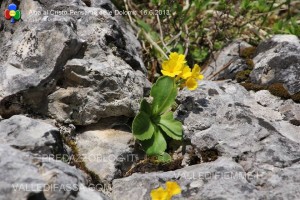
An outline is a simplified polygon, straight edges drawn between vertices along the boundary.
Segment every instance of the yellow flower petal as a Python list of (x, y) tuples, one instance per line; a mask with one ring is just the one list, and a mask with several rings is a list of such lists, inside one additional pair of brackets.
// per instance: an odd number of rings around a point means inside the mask
[(192, 70), (192, 74), (197, 76), (198, 75), (200, 74), (201, 68), (200, 69), (199, 65), (195, 64)]
[(181, 189), (179, 185), (177, 184), (179, 183), (173, 182), (168, 181), (167, 183), (166, 181), (166, 191), (168, 192), (168, 196), (171, 200), (172, 196), (173, 196), (181, 193)]
[(192, 76), (191, 69), (187, 66), (185, 66), (182, 71), (183, 72), (179, 75), (182, 79), (186, 79)]
[(205, 77), (201, 74), (201, 67), (200, 69), (199, 65), (195, 64), (192, 70), (192, 77), (199, 80), (201, 80)]
[(168, 192), (161, 187), (158, 188), (154, 190), (152, 190), (150, 195), (151, 195), (152, 200), (168, 200)]
[(186, 62), (185, 60), (185, 56), (183, 54), (179, 54), (175, 52), (174, 52), (170, 54), (169, 59), (169, 60), (163, 62), (162, 64), (162, 68), (161, 72), (164, 74), (162, 75), (174, 77), (175, 76), (181, 74)]
[(169, 66), (168, 61), (164, 61), (162, 64), (162, 69), (168, 71), (170, 70)]
[(198, 80), (202, 80), (204, 77), (201, 73), (197, 78)]
[(176, 61), (182, 63), (186, 63), (185, 56), (186, 55), (181, 54), (176, 53), (178, 52), (172, 52), (169, 57), (169, 60), (174, 61)]
[(195, 90), (197, 88), (198, 84), (196, 79), (194, 78), (188, 78), (186, 82), (186, 85), (189, 90)]
[(182, 71), (168, 72), (170, 71), (161, 70), (161, 71), (164, 76), (175, 77), (175, 76), (180, 74), (181, 72)]

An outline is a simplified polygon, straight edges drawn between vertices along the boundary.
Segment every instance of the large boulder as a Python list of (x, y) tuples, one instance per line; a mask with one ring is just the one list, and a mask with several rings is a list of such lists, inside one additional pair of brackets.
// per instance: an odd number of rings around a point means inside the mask
[(134, 72), (131, 67), (122, 60), (113, 56), (107, 56), (106, 61), (100, 62), (101, 61), (91, 60), (75, 59), (71, 60), (65, 65), (63, 75), (64, 82), (63, 82), (61, 87), (48, 96), (49, 101), (48, 108), (50, 115), (61, 122), (68, 123), (72, 123), (76, 125), (86, 125), (98, 122), (102, 118), (116, 116), (134, 116), (135, 112), (139, 109), (139, 105), (140, 99), (143, 95), (143, 85), (145, 82), (145, 76), (140, 72)]
[[(219, 158), (214, 162), (206, 163), (199, 165), (190, 166), (179, 170), (167, 172), (158, 172), (146, 174), (135, 174), (129, 177), (121, 179), (115, 179), (113, 183), (113, 188), (112, 199), (135, 200), (150, 200), (150, 191), (159, 187), (165, 187), (165, 183), (168, 181), (175, 181), (181, 186), (182, 193), (171, 198), (175, 200), (186, 199), (191, 200), (208, 199), (240, 200), (257, 199), (285, 199), (290, 200), (299, 199), (300, 195), (298, 188), (300, 181), (298, 173), (300, 170), (300, 164), (295, 164), (294, 166), (281, 169), (279, 169), (275, 172), (272, 168), (268, 169), (270, 173), (266, 175), (262, 174), (252, 174), (244, 169), (241, 165), (230, 159), (226, 158)], [(266, 177), (265, 181), (254, 185), (252, 182), (260, 180), (262, 175)]]
[(6, 52), (1, 55), (0, 70), (0, 115), (7, 117), (17, 114), (29, 111), (28, 104), (35, 112), (46, 112), (47, 95), (55, 89), (56, 82), (60, 76), (63, 66), (69, 58), (75, 56), (82, 47), (83, 41), (78, 38), (73, 30), (67, 23), (61, 22), (44, 22), (40, 24), (23, 24), (15, 28), (13, 35), (6, 35), (3, 40), (4, 44), (0, 44), (1, 52)]
[(266, 85), (270, 85), (276, 83), (281, 83), (287, 90), (291, 95), (295, 94), (300, 92), (300, 40), (294, 35), (276, 35), (268, 40), (263, 42), (258, 46), (257, 50), (256, 55), (253, 60), (255, 67), (250, 76), (252, 82), (259, 84)]
[(300, 194), (297, 188), (300, 183), (300, 135), (300, 126), (294, 124), (295, 120), (299, 120), (299, 105), (290, 100), (284, 101), (277, 97), (272, 96), (269, 91), (248, 92), (241, 85), (229, 81), (221, 82), (202, 81), (199, 85), (199, 89), (194, 91), (182, 90), (179, 95), (178, 101), (179, 106), (176, 112), (176, 117), (184, 123), (184, 140), (190, 141), (202, 163), (167, 172), (158, 172), (143, 174), (133, 174), (132, 176), (113, 180), (113, 199), (135, 200), (150, 199), (150, 192), (154, 189), (164, 185), (168, 181), (174, 181), (178, 183), (183, 191), (172, 199), (188, 199), (192, 200), (203, 199), (238, 199), (300, 199)]
[[(22, 20), (13, 26), (7, 21), (3, 22), (4, 30), (0, 32), (0, 46), (2, 54), (0, 56), (0, 115), (6, 118), (16, 114), (28, 113), (51, 116), (61, 122), (79, 125), (85, 125), (98, 122), (102, 118), (113, 116), (127, 116), (132, 117), (138, 108), (138, 100), (142, 98), (144, 93), (143, 89), (149, 86), (145, 76), (146, 70), (139, 55), (140, 45), (132, 30), (120, 16), (111, 15), (108, 8), (99, 2), (81, 1), (34, 1), (27, 0), (20, 2), (19, 8), (23, 11)], [(8, 3), (2, 2), (1, 7), (5, 8)]]
[(181, 186), (182, 193), (173, 197), (174, 200), (185, 199), (191, 200), (208, 199), (230, 199), (234, 200), (249, 199), (257, 199), (258, 194), (256, 194), (257, 190), (247, 179), (247, 174), (240, 165), (228, 158), (221, 158), (212, 163), (206, 163), (187, 167), (175, 171), (165, 172), (157, 172), (146, 174), (134, 174), (129, 177), (121, 179), (115, 179), (113, 182), (113, 188), (112, 199), (117, 200), (117, 199), (130, 200), (150, 200), (150, 192), (160, 186), (165, 187), (165, 183), (168, 181), (175, 181)]
[[(184, 122), (185, 132), (185, 136), (197, 149), (197, 153), (202, 159), (202, 161), (212, 161), (219, 157), (229, 157), (233, 159), (242, 166), (246, 173), (260, 177), (249, 181), (259, 192), (252, 191), (260, 196), (271, 196), (285, 198), (290, 197), (299, 198), (300, 194), (295, 191), (290, 185), (295, 181), (295, 184), (299, 184), (300, 177), (296, 174), (291, 173), (291, 169), (299, 170), (300, 145), (300, 127), (290, 119), (299, 120), (298, 115), (293, 115), (293, 111), (289, 112), (283, 108), (286, 106), (298, 110), (300, 106), (290, 101), (286, 105), (278, 98), (274, 97), (268, 92), (259, 92), (259, 94), (250, 94), (242, 87), (235, 83), (227, 82), (215, 82), (203, 81), (199, 86), (198, 90), (192, 92), (186, 90), (182, 91), (179, 97), (179, 108), (177, 111), (177, 118)], [(281, 192), (271, 193), (279, 187)], [(272, 182), (276, 177), (282, 181), (278, 181)], [(280, 177), (288, 174), (287, 178)]]
[(83, 200), (90, 200), (91, 198), (97, 200), (105, 200), (106, 198), (103, 194), (87, 187), (88, 181), (86, 175), (77, 169), (57, 160), (53, 160), (52, 158), (41, 158), (33, 157), (31, 154), (22, 152), (4, 144), (0, 144), (0, 165), (1, 169), (0, 176), (0, 199), (12, 200), (19, 199), (55, 200), (59, 199), (64, 200), (70, 199)]

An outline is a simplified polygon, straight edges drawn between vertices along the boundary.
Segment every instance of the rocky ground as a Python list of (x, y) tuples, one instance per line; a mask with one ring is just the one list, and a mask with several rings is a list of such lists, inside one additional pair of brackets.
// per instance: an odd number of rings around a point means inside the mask
[[(182, 90), (177, 98), (178, 107), (175, 114), (184, 125), (184, 145), (175, 150), (173, 157), (175, 161), (167, 166), (159, 166), (144, 162), (144, 154), (135, 142), (130, 130), (130, 123), (139, 108), (139, 101), (143, 96), (147, 96), (151, 85), (147, 80), (146, 70), (140, 55), (140, 45), (134, 33), (121, 16), (110, 14), (116, 8), (107, 0), (58, 0), (22, 0), (18, 5), (23, 14), (22, 20), (13, 25), (1, 18), (0, 39), (0, 174), (0, 199), (53, 200), (59, 199), (94, 200), (102, 199), (143, 200), (150, 199), (150, 191), (162, 185), (167, 181), (176, 181), (181, 185), (182, 193), (172, 199), (188, 199), (192, 200), (209, 199), (300, 199), (300, 40), (294, 35), (277, 35), (255, 47), (241, 41), (236, 41), (224, 48), (204, 70), (206, 80), (199, 83), (199, 88), (195, 91)], [(82, 14), (56, 15), (42, 13), (46, 11), (77, 11)], [(1, 5), (1, 11), (6, 8), (10, 1), (3, 1)]]

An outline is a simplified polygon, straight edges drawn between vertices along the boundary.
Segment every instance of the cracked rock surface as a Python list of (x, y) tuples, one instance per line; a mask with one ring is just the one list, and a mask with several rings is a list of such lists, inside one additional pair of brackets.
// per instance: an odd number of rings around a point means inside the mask
[(269, 85), (273, 83), (282, 83), (291, 95), (295, 94), (300, 92), (300, 40), (294, 35), (276, 35), (270, 39), (261, 43), (257, 49), (256, 55), (253, 60), (255, 66), (253, 71), (251, 73), (251, 78), (252, 82), (261, 84), (265, 85)]
[[(17, 5), (22, 12), (22, 20), (12, 26), (9, 22), (0, 17), (0, 195), (0, 199), (10, 200), (110, 200), (150, 200), (150, 194), (153, 189), (164, 186), (167, 181), (177, 181), (183, 192), (172, 199), (200, 200), (204, 199), (245, 200), (296, 200), (300, 198), (300, 105), (290, 99), (286, 100), (273, 96), (268, 90), (248, 91), (234, 81), (201, 81), (196, 91), (181, 90), (177, 99), (176, 118), (184, 123), (184, 145), (180, 146), (172, 156), (178, 158), (172, 169), (165, 167), (163, 171), (155, 171), (158, 167), (154, 164), (148, 165), (138, 143), (134, 141), (130, 128), (131, 122), (138, 110), (140, 101), (149, 90), (151, 85), (147, 79), (146, 69), (141, 58), (141, 47), (133, 31), (121, 16), (114, 16), (113, 11), (117, 8), (108, 0), (23, 0)], [(253, 82), (265, 85), (281, 82), (291, 95), (299, 93), (299, 40), (296, 36), (286, 35), (278, 35), (260, 44), (253, 56), (253, 69), (250, 78)], [(212, 80), (233, 79), (236, 73), (249, 69), (249, 58), (240, 57), (240, 48), (245, 49), (253, 48), (245, 42), (239, 41), (227, 46), (205, 72)], [(78, 14), (61, 15), (47, 14), (47, 11), (61, 12), (68, 11)], [(1, 10), (5, 9), (12, 1), (1, 1)], [(223, 73), (219, 73), (224, 66), (228, 66)], [(146, 172), (152, 166), (154, 172)]]
[[(209, 81), (202, 81), (199, 85), (199, 90), (193, 91), (183, 90), (180, 94), (178, 100), (177, 118), (184, 123), (185, 139), (190, 140), (192, 145), (196, 148), (197, 154), (205, 163), (191, 166), (171, 172), (161, 172), (146, 174), (135, 174), (130, 177), (113, 180), (113, 198), (117, 199), (128, 193), (135, 194), (130, 198), (125, 195), (125, 199), (134, 199), (139, 200), (148, 199), (152, 188), (156, 188), (171, 180), (178, 182), (182, 189), (182, 194), (173, 199), (191, 199), (195, 200), (202, 199), (299, 199), (300, 195), (298, 188), (300, 184), (300, 175), (296, 172), (300, 171), (300, 127), (291, 123), (291, 119), (298, 120), (299, 105), (290, 100), (284, 101), (272, 95), (267, 91), (262, 91), (255, 93), (246, 91), (241, 85), (228, 81), (215, 82)], [(130, 188), (131, 184), (137, 187)], [(289, 109), (285, 109), (288, 105)]]
[(92, 196), (96, 200), (106, 200), (106, 196), (87, 187), (87, 176), (79, 170), (60, 161), (49, 158), (42, 158), (34, 157), (30, 154), (21, 152), (9, 146), (10, 145), (0, 144), (0, 158), (1, 156), (0, 165), (1, 169), (0, 178), (1, 178), (0, 185), (1, 189), (0, 198), (9, 200), (20, 199), (42, 199), (40, 200), (49, 199), (68, 199), (89, 200)]
[(77, 147), (80, 154), (85, 162), (87, 168), (96, 173), (103, 182), (108, 183), (113, 182), (111, 181), (117, 177), (120, 177), (120, 171), (118, 168), (118, 163), (124, 163), (132, 161), (129, 156), (125, 155), (131, 155), (133, 150), (130, 146), (132, 146), (133, 140), (133, 135), (129, 132), (106, 128), (102, 125), (98, 124), (85, 130), (79, 134), (76, 139), (77, 143)]
[[(119, 15), (115, 17), (110, 14), (104, 4), (96, 1), (90, 3), (82, 1), (39, 1), (25, 0), (20, 2), (19, 8), (23, 11), (22, 20), (17, 26), (13, 26), (8, 22), (4, 20), (4, 31), (0, 31), (0, 48), (1, 52), (0, 59), (0, 115), (7, 117), (17, 114), (31, 113), (50, 116), (63, 123), (72, 123), (76, 125), (87, 125), (96, 123), (102, 118), (116, 116), (124, 116), (133, 117), (138, 109), (140, 99), (144, 93), (144, 89), (149, 87), (145, 74), (146, 70), (139, 54), (140, 46), (131, 29)], [(69, 15), (55, 15), (50, 13), (67, 11)], [(3, 1), (0, 8), (4, 8), (9, 4)], [(115, 8), (111, 3), (107, 2), (108, 7)], [(45, 14), (48, 10), (50, 14)]]

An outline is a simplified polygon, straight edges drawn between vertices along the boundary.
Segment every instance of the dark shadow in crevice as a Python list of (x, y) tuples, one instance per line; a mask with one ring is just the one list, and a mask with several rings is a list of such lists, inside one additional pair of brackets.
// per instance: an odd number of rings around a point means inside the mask
[(38, 193), (30, 193), (27, 198), (27, 200), (46, 200), (45, 196), (44, 195), (43, 191), (42, 191)]
[(300, 126), (300, 120), (293, 119), (289, 121), (292, 125), (296, 126)]
[(91, 7), (91, 1), (89, 0), (83, 0), (81, 1), (85, 3), (87, 7)]

